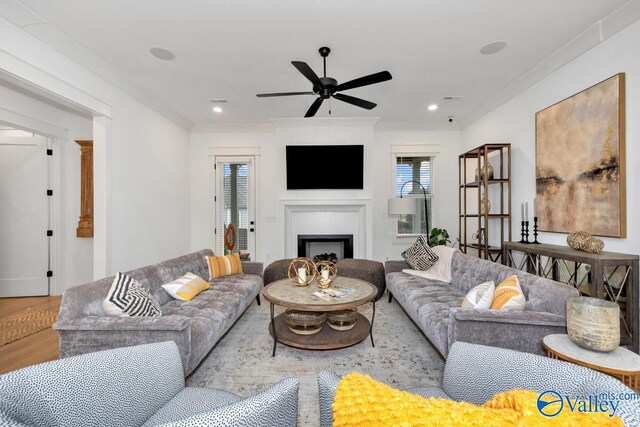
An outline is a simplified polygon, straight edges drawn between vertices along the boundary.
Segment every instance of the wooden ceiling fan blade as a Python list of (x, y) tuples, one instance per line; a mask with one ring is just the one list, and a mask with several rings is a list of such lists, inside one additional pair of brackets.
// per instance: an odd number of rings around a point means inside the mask
[(346, 90), (378, 83), (393, 79), (392, 78), (391, 74), (387, 71), (380, 72), (358, 78), (341, 84), (336, 87), (336, 91), (342, 91)]
[(333, 95), (333, 97), (344, 102), (363, 108), (369, 110), (375, 108), (378, 104), (368, 101), (362, 99), (347, 95), (338, 93)]

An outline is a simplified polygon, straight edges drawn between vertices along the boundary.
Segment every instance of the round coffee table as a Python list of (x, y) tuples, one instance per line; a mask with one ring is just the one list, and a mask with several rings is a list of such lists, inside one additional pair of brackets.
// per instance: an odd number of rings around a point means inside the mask
[(596, 352), (582, 348), (576, 344), (569, 338), (567, 334), (554, 334), (543, 337), (543, 346), (547, 351), (549, 357), (570, 362), (596, 370), (612, 376), (620, 380), (629, 387), (637, 391), (639, 390), (640, 364), (640, 355), (621, 347), (611, 352), (607, 353)]
[[(270, 303), (271, 321), (269, 330), (274, 339), (273, 351), (272, 355), (275, 356), (277, 342), (293, 347), (316, 350), (327, 350), (347, 347), (358, 343), (370, 336), (374, 347), (372, 329), (375, 316), (375, 300), (378, 290), (374, 285), (362, 280), (338, 276), (332, 283), (331, 288), (352, 288), (353, 292), (341, 298), (328, 301), (312, 294), (321, 290), (315, 281), (307, 286), (301, 287), (295, 286), (290, 279), (279, 280), (268, 285), (262, 291), (263, 297)], [(369, 302), (373, 302), (373, 309), (371, 321), (358, 312), (355, 325), (352, 329), (344, 331), (334, 330), (325, 323), (318, 333), (311, 335), (300, 335), (292, 332), (286, 325), (283, 313), (275, 317), (275, 305), (297, 310), (320, 312), (326, 312), (356, 308)]]

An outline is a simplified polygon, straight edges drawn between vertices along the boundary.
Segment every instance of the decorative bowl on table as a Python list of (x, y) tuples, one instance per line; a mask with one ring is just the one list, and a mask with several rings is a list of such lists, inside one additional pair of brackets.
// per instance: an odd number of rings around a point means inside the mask
[(321, 331), (327, 317), (325, 312), (317, 312), (294, 310), (289, 309), (285, 311), (284, 316), (285, 323), (291, 332), (301, 335), (311, 335)]
[(566, 303), (567, 321), (567, 329), (569, 338), (580, 347), (590, 350), (601, 352), (611, 352), (620, 346), (620, 309), (617, 303), (596, 298), (578, 296), (568, 298)]
[(327, 313), (327, 323), (331, 328), (335, 330), (344, 331), (352, 329), (355, 325), (357, 320), (357, 309), (348, 309), (344, 310), (332, 311)]

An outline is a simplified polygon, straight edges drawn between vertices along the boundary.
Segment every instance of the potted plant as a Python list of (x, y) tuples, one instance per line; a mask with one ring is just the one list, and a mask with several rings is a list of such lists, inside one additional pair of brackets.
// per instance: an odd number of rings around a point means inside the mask
[(428, 239), (430, 247), (441, 245), (446, 245), (451, 242), (449, 239), (449, 234), (446, 229), (436, 228), (432, 228)]

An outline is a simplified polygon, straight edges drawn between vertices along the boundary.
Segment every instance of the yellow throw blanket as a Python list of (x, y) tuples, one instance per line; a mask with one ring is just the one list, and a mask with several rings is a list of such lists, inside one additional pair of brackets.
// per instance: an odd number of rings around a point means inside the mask
[(579, 426), (590, 427), (625, 426), (619, 417), (601, 413), (581, 413), (564, 410), (555, 417), (549, 418), (542, 415), (537, 411), (536, 402), (539, 394), (533, 391), (513, 390), (497, 394), (489, 401), (480, 407), (469, 403), (437, 398), (425, 398), (398, 390), (374, 380), (368, 376), (352, 372), (340, 381), (333, 404), (334, 427), (427, 426), (458, 426), (462, 427), (475, 426), (481, 427), (501, 426), (536, 427), (540, 426), (567, 427)]

